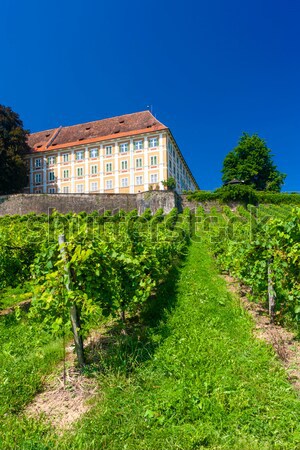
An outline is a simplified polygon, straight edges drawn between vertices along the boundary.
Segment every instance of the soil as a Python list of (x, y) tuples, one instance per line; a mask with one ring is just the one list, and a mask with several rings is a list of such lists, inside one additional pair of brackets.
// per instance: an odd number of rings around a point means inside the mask
[(240, 283), (232, 277), (226, 274), (223, 278), (224, 278), (230, 291), (234, 293), (240, 300), (241, 304), (250, 314), (253, 318), (255, 324), (254, 333), (256, 337), (263, 340), (271, 345), (277, 354), (287, 372), (289, 381), (291, 382), (297, 391), (300, 391), (300, 343), (295, 334), (287, 330), (281, 326), (270, 322), (267, 309), (262, 304), (251, 301), (248, 298), (249, 290), (247, 287), (240, 285)]
[[(51, 374), (45, 381), (43, 391), (35, 397), (35, 399), (26, 407), (25, 414), (30, 417), (42, 417), (54, 427), (58, 432), (70, 429), (73, 424), (80, 419), (80, 417), (90, 409), (92, 405), (92, 400), (98, 393), (98, 384), (96, 379), (84, 375), (79, 369), (75, 367), (75, 358), (73, 346), (66, 348), (66, 366), (64, 371), (63, 363), (59, 365), (56, 375)], [(92, 345), (92, 337), (87, 341), (87, 345)]]

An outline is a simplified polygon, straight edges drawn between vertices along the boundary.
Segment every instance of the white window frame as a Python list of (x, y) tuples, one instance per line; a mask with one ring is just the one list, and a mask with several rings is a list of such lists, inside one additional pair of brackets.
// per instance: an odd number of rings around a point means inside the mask
[(93, 165), (89, 166), (91, 167), (91, 175), (94, 175), (98, 173), (98, 165)]
[(79, 184), (77, 185), (76, 186), (76, 193), (83, 193), (84, 191), (84, 186), (83, 184)]
[(64, 186), (63, 189), (63, 193), (69, 193), (69, 186)]
[(69, 177), (69, 169), (64, 169), (63, 172), (63, 179), (68, 179)]
[(69, 153), (65, 153), (61, 156), (63, 156), (63, 161), (64, 163), (69, 162)]
[(138, 168), (142, 168), (143, 164), (143, 162), (142, 158), (138, 158), (135, 160), (136, 166), (134, 167)]
[(157, 166), (158, 164), (158, 159), (156, 155), (152, 156), (150, 158), (150, 165), (153, 166)]
[(51, 183), (51, 181), (55, 181), (55, 173), (54, 171), (50, 171), (48, 174), (48, 179)]
[(124, 177), (126, 178), (122, 178), (121, 181), (121, 187), (128, 187), (128, 177)]
[(105, 149), (105, 155), (107, 156), (111, 156), (112, 154), (112, 146), (110, 145), (111, 146), (106, 146)]
[(136, 185), (140, 186), (143, 185), (143, 177), (141, 174), (140, 176), (136, 176)]
[(124, 160), (122, 161), (121, 162), (121, 170), (128, 170), (128, 160)]
[(54, 165), (56, 161), (56, 157), (54, 156), (49, 156), (47, 162), (48, 160), (48, 166)]
[(91, 190), (91, 192), (94, 192), (98, 190), (98, 182), (91, 182), (90, 186)]
[(113, 180), (106, 180), (106, 189), (113, 189)]
[(128, 146), (129, 148), (128, 142), (124, 143), (121, 143), (119, 147), (119, 149), (120, 153), (124, 153), (128, 152)]
[(35, 184), (41, 184), (42, 180), (42, 175), (41, 173), (37, 173), (36, 175), (35, 173)]
[(35, 165), (34, 163), (35, 168), (41, 168), (42, 166), (42, 160), (41, 158), (37, 158), (36, 160), (35, 158)]
[(97, 158), (99, 154), (99, 149), (97, 148), (91, 148), (89, 154), (90, 154), (90, 158)]
[(149, 139), (149, 148), (153, 148), (158, 147), (158, 139), (157, 137), (153, 137)]
[(137, 140), (139, 141), (134, 141), (134, 150), (140, 150), (144, 148), (144, 144), (143, 140)]
[(78, 151), (76, 151), (75, 155), (75, 159), (76, 161), (81, 160), (85, 159), (84, 158), (84, 151), (82, 150)]
[(150, 183), (158, 183), (158, 174), (156, 173), (154, 174), (150, 174)]
[(106, 173), (108, 173), (112, 172), (112, 163), (110, 162), (111, 163), (106, 163)]
[(77, 177), (83, 177), (84, 175), (84, 171), (83, 167), (77, 167), (76, 171)]

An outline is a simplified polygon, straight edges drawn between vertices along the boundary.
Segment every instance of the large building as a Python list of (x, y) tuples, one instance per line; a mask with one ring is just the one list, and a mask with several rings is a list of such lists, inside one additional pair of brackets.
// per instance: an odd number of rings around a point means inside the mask
[(198, 186), (186, 162), (169, 129), (155, 118), (150, 111), (144, 111), (87, 123), (48, 130), (31, 134), (28, 141), (32, 151), (27, 156), (30, 172), (30, 183), (25, 192), (36, 193), (134, 193), (155, 189), (164, 189), (162, 181), (172, 177), (176, 180), (176, 189), (179, 194), (184, 190), (196, 190)]

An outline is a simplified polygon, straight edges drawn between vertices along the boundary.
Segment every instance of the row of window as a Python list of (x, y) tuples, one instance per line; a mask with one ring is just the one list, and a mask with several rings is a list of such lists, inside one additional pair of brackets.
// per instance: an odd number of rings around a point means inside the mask
[[(158, 174), (151, 174), (150, 177), (150, 183), (158, 183)], [(143, 176), (136, 176), (135, 179), (135, 184), (138, 185), (142, 185), (143, 183)], [(126, 177), (121, 179), (121, 187), (128, 187), (128, 178)], [(92, 192), (93, 190), (98, 190), (98, 184), (97, 182), (93, 182), (90, 184)], [(106, 183), (106, 189), (112, 189), (112, 180), (107, 180)], [(36, 182), (37, 184), (41, 183), (41, 176), (40, 174), (36, 174)], [(84, 186), (80, 184), (76, 186)], [(65, 190), (65, 188), (69, 189), (68, 187), (64, 187)], [(68, 176), (67, 176), (63, 178), (68, 178)], [(69, 171), (65, 171), (63, 172), (67, 172)], [(111, 187), (107, 187), (110, 186), (111, 184)]]
[[(144, 147), (144, 143), (143, 139), (138, 141), (134, 141), (134, 150), (142, 150)], [(130, 143), (126, 142), (119, 145), (119, 149), (120, 153), (124, 153), (128, 152), (129, 148), (129, 144)], [(89, 150), (89, 154), (90, 158), (97, 158), (99, 155), (99, 148), (93, 148)], [(80, 150), (75, 152), (75, 160), (83, 160), (85, 156), (85, 150)], [(149, 138), (149, 148), (154, 148), (158, 146), (158, 138)], [(105, 156), (111, 156), (113, 152), (113, 146), (105, 146)], [(50, 166), (56, 163), (56, 156), (49, 156), (46, 163)], [(62, 153), (62, 160), (65, 164), (65, 162), (69, 162), (70, 158), (70, 153)], [(36, 168), (42, 168), (42, 158), (36, 158), (34, 164)]]
[[(98, 182), (94, 182), (90, 183), (90, 191), (93, 192), (98, 191)], [(84, 185), (82, 184), (77, 184), (76, 187), (76, 193), (83, 193), (84, 191)], [(139, 186), (143, 184), (143, 177), (141, 176), (137, 176), (135, 180), (136, 181), (135, 185)], [(106, 190), (113, 189), (113, 180), (107, 180), (106, 183)], [(157, 183), (158, 181), (158, 175), (156, 174), (152, 174), (150, 178), (150, 182), (153, 183)], [(121, 181), (121, 187), (128, 187), (128, 178), (122, 178)], [(62, 190), (63, 193), (68, 193), (71, 191), (70, 190), (69, 186), (64, 186)], [(55, 188), (49, 188), (48, 191), (50, 193), (55, 193)]]
[[(98, 172), (98, 166), (93, 164), (90, 168), (90, 174), (95, 176)], [(150, 166), (156, 166), (158, 162), (157, 156), (150, 156)], [(76, 167), (76, 173), (77, 177), (84, 176), (84, 171), (83, 167)], [(105, 168), (105, 172), (109, 173), (113, 171), (113, 163), (106, 163)], [(135, 168), (142, 168), (142, 162), (143, 164), (142, 158), (137, 158), (135, 161)], [(121, 170), (128, 170), (128, 162), (129, 161), (125, 160), (121, 162)], [(48, 177), (49, 181), (55, 181), (55, 175), (54, 171), (48, 172)], [(41, 183), (42, 177), (40, 172), (35, 175), (35, 183)], [(63, 178), (69, 178), (70, 174), (70, 170), (66, 168), (63, 172)]]

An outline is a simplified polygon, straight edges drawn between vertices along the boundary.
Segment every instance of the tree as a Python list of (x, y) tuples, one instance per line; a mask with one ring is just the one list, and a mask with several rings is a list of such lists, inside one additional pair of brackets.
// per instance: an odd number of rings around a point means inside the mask
[(162, 182), (163, 186), (167, 188), (167, 190), (175, 190), (176, 186), (176, 182), (174, 178), (172, 177), (168, 178), (167, 180), (163, 180)]
[(279, 192), (286, 177), (286, 175), (280, 172), (272, 160), (271, 150), (267, 146), (265, 141), (256, 134), (250, 135), (244, 132), (237, 145), (233, 150), (228, 153), (224, 160), (222, 172), (222, 182), (227, 183), (234, 179), (240, 180), (258, 190), (263, 190)]
[(28, 131), (23, 129), (23, 124), (18, 114), (13, 111), (10, 107), (0, 105), (0, 179), (0, 194), (6, 194), (18, 192), (27, 184), (27, 168), (23, 158), (24, 154), (30, 151), (30, 148), (27, 143)]

